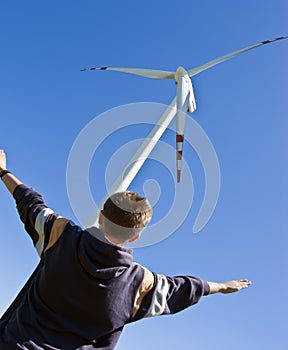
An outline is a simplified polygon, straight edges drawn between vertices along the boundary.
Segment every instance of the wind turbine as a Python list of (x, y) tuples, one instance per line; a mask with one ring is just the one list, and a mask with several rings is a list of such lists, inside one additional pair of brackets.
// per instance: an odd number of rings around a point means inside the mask
[(191, 77), (192, 77), (203, 71), (227, 60), (240, 54), (253, 49), (270, 43), (288, 38), (288, 36), (280, 37), (270, 40), (266, 40), (261, 42), (230, 53), (218, 58), (198, 67), (187, 70), (180, 66), (175, 72), (159, 70), (132, 68), (110, 67), (96, 67), (84, 69), (80, 71), (93, 70), (106, 70), (123, 72), (155, 79), (174, 79), (176, 82), (176, 105), (177, 109), (176, 114), (176, 149), (177, 171), (177, 182), (180, 182), (181, 174), (184, 134), (186, 119), (186, 112), (194, 112), (196, 109), (196, 104)]

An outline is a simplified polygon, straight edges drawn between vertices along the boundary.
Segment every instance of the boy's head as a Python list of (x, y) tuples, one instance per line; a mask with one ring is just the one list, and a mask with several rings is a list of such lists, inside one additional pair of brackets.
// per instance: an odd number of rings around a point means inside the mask
[(101, 212), (99, 219), (100, 228), (110, 241), (117, 244), (122, 245), (127, 242), (131, 242), (138, 238), (141, 232), (147, 225), (151, 219), (152, 215), (152, 208), (148, 200), (133, 192), (128, 191), (124, 192), (119, 192), (112, 195), (107, 199)]

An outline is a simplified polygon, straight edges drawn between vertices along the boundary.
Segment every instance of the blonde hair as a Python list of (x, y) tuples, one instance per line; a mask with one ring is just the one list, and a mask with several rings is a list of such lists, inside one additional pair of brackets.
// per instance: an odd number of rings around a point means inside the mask
[(121, 242), (127, 241), (135, 236), (145, 228), (151, 219), (152, 215), (152, 208), (148, 200), (135, 192), (128, 191), (124, 192), (119, 192), (110, 196), (106, 201), (103, 208), (103, 212), (105, 219), (105, 230), (112, 236)]

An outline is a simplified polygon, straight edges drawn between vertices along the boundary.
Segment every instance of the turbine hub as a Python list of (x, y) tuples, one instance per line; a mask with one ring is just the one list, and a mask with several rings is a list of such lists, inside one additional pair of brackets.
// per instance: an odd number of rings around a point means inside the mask
[(179, 66), (176, 71), (175, 75), (175, 79), (178, 83), (179, 78), (183, 77), (189, 74), (188, 73), (182, 66)]

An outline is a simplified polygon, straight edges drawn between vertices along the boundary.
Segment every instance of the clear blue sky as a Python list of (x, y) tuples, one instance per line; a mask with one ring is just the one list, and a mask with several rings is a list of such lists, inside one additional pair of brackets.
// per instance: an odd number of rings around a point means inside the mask
[[(0, 87), (0, 147), (5, 149), (8, 156), (8, 168), (27, 184), (42, 193), (50, 207), (62, 215), (77, 221), (70, 205), (66, 189), (66, 166), (72, 144), (83, 127), (98, 115), (114, 107), (134, 102), (151, 102), (170, 103), (175, 94), (175, 85), (170, 81), (158, 81), (112, 72), (80, 72), (81, 68), (106, 65), (174, 70), (180, 65), (190, 69), (222, 55), (260, 41), (288, 34), (287, 21), (288, 4), (285, 0), (263, 1), (257, 0), (237, 2), (225, 1), (147, 1), (139, 3), (132, 1), (16, 1), (11, 0), (0, 4), (0, 38), (1, 42)], [(144, 320), (126, 327), (117, 348), (121, 350), (134, 349), (222, 349), (287, 349), (287, 288), (287, 229), (288, 191), (287, 142), (288, 40), (262, 47), (226, 62), (200, 74), (193, 79), (198, 108), (193, 117), (206, 133), (213, 144), (219, 160), (221, 171), (221, 190), (216, 209), (209, 223), (196, 235), (191, 232), (204, 191), (203, 170), (193, 151), (187, 147), (185, 157), (194, 179), (195, 201), (183, 225), (167, 239), (150, 247), (134, 249), (135, 260), (154, 271), (169, 275), (190, 274), (217, 281), (248, 277), (254, 284), (248, 290), (229, 296), (218, 295), (205, 298), (196, 306), (176, 315)], [(4, 187), (0, 185), (0, 315), (4, 312), (35, 267), (38, 259), (17, 215), (14, 203)], [(144, 182), (155, 177), (161, 190), (157, 213), (165, 210), (165, 199), (173, 195), (174, 187), (170, 186), (170, 179), (157, 176), (157, 168), (151, 161), (142, 170), (130, 188), (141, 191)], [(94, 157), (91, 167), (93, 182), (97, 182), (98, 194), (104, 192), (104, 172), (107, 165), (107, 158), (104, 153)], [(174, 136), (167, 133), (162, 140), (174, 146)], [(115, 145), (125, 144), (126, 138), (116, 136)], [(135, 134), (138, 139), (146, 136), (140, 128)], [(115, 143), (109, 142), (110, 153)]]

